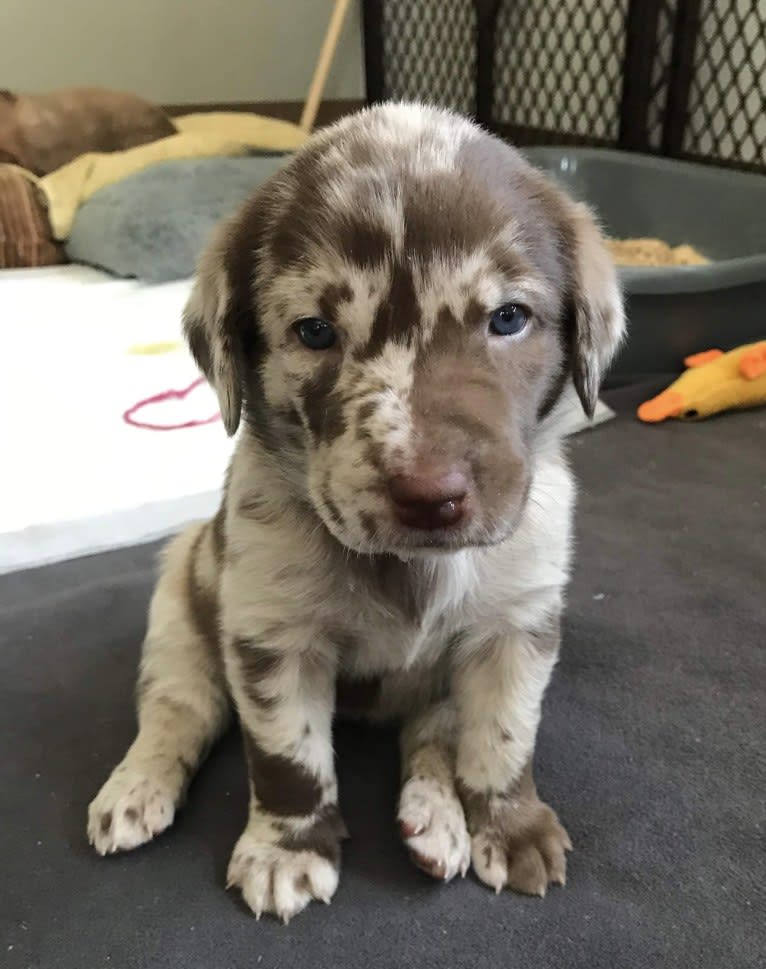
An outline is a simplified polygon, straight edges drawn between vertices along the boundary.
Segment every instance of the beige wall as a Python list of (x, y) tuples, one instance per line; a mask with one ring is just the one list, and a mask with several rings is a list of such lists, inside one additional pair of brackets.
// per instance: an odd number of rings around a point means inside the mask
[[(0, 88), (36, 91), (71, 85), (98, 85), (133, 91), (161, 103), (299, 100), (304, 96), (331, 10), (333, 0), (0, 0)], [(364, 96), (359, 2), (354, 2), (351, 8), (325, 95), (331, 98), (355, 98)]]

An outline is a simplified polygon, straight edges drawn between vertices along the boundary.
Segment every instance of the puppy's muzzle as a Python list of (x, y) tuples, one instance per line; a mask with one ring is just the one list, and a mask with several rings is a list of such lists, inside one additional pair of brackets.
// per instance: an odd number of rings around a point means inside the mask
[(466, 475), (457, 468), (421, 468), (411, 473), (394, 475), (387, 482), (388, 492), (395, 517), (400, 524), (408, 528), (430, 531), (453, 528), (464, 523), (468, 516), (468, 502), (470, 483)]

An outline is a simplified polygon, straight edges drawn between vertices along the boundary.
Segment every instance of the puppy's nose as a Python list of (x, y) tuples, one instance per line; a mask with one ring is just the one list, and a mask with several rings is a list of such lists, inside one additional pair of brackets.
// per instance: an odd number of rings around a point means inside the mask
[(443, 472), (428, 472), (394, 475), (387, 483), (394, 510), (399, 522), (407, 527), (428, 530), (452, 527), (458, 524), (465, 515), (465, 502), (469, 486), (466, 476), (456, 469)]

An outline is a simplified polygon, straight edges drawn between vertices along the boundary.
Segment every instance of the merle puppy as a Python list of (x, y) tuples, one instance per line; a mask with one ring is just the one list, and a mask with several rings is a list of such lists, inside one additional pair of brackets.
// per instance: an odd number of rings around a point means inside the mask
[(100, 854), (135, 848), (168, 827), (198, 765), (235, 710), (241, 726), (250, 779), (249, 819), (231, 857), (228, 877), (253, 911), (289, 919), (314, 899), (329, 901), (338, 885), (342, 824), (331, 743), (334, 713), (399, 719), (402, 724), (401, 834), (416, 864), (440, 880), (473, 870), (490, 887), (543, 895), (549, 884), (563, 884), (570, 841), (554, 812), (536, 795), (532, 762), (542, 697), (557, 659), (561, 607), (569, 568), (574, 485), (561, 446), (561, 402), (576, 390), (587, 413), (593, 411), (602, 375), (620, 340), (625, 322), (615, 272), (591, 213), (565, 196), (507, 145), (460, 117), (421, 105), (386, 105), (365, 111), (319, 133), (224, 226), (203, 258), (183, 323), (193, 354), (217, 392), (225, 429), (239, 434), (220, 509), (212, 521), (192, 526), (169, 545), (151, 608), (138, 685), (139, 735), (89, 808), (89, 837)]

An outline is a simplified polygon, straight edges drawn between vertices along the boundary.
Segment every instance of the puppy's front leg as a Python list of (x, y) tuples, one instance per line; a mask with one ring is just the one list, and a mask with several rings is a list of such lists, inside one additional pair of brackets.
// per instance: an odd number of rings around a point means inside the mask
[(234, 850), (228, 870), (228, 886), (238, 885), (247, 904), (258, 917), (268, 911), (287, 921), (314, 899), (329, 902), (337, 887), (340, 858), (340, 842), (346, 833), (337, 808), (337, 785), (334, 772), (331, 730), (334, 701), (334, 663), (332, 655), (313, 647), (304, 651), (281, 652), (241, 638), (230, 641), (227, 652), (227, 672), (238, 708), (250, 780), (249, 821)]
[(464, 641), (455, 671), (454, 689), (459, 711), (457, 779), (471, 837), (473, 866), (479, 878), (497, 891), (506, 886), (522, 893), (544, 895), (550, 883), (564, 884), (566, 869), (565, 851), (572, 849), (569, 837), (552, 810), (537, 797), (531, 766), (542, 697), (556, 659), (559, 641), (559, 621), (532, 632), (515, 631), (489, 638)]

